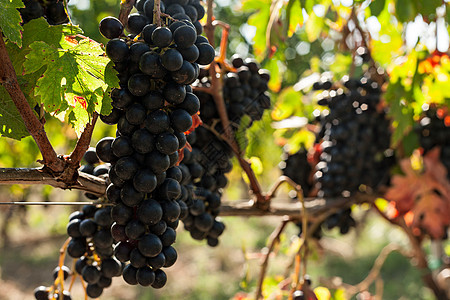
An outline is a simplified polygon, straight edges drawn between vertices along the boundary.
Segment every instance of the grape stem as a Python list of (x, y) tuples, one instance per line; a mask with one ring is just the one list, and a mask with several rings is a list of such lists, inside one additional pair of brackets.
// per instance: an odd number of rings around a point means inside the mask
[(162, 0), (154, 0), (153, 18), (153, 23), (157, 25), (159, 28), (161, 25), (161, 10), (160, 1)]
[[(359, 30), (361, 37), (361, 46), (365, 48), (369, 57), (369, 67), (371, 79), (376, 81), (380, 87), (388, 80), (386, 73), (377, 71), (379, 70), (376, 63), (371, 54), (370, 49), (370, 33), (362, 29), (357, 16), (358, 14), (357, 8), (353, 7), (352, 12), (350, 18), (353, 22), (355, 26), (355, 30)], [(358, 47), (355, 46), (353, 50), (353, 54), (354, 56)], [(352, 64), (354, 64), (354, 58)]]
[[(21, 116), (28, 131), (35, 141), (43, 157), (43, 164), (53, 172), (60, 173), (64, 170), (65, 166), (64, 160), (58, 156), (50, 142), (45, 131), (44, 126), (39, 120), (31, 108), (19, 86), (16, 74), (9, 56), (7, 52), (5, 43), (2, 37), (0, 39), (0, 82), (7, 91), (15, 105)], [(2, 32), (0, 28), (0, 37), (2, 36)]]
[[(222, 73), (215, 61), (213, 61), (209, 67), (209, 72), (211, 80), (211, 87), (209, 91), (213, 98), (224, 130), (224, 134), (223, 138), (230, 147), (232, 151), (236, 156), (241, 167), (246, 174), (250, 182), (250, 188), (253, 194), (256, 198), (256, 205), (261, 209), (268, 210), (270, 203), (270, 199), (267, 199), (263, 194), (259, 183), (251, 167), (251, 164), (243, 158), (243, 153), (233, 136), (232, 128), (231, 128), (224, 101), (222, 91), (223, 84), (222, 77), (218, 77), (217, 75)], [(213, 24), (214, 19), (213, 12), (213, 0), (207, 0), (207, 22), (205, 26), (205, 33), (210, 43), (214, 48), (214, 33), (215, 27)]]
[(263, 283), (266, 273), (270, 256), (273, 251), (274, 247), (279, 243), (280, 239), (280, 237), (285, 228), (287, 224), (291, 221), (289, 217), (285, 216), (283, 220), (278, 226), (272, 233), (269, 238), (270, 239), (269, 246), (269, 247), (266, 254), (265, 254), (263, 262), (261, 266), (261, 273), (260, 271), (257, 287), (257, 291), (255, 295), (255, 300), (264, 299), (263, 295), (262, 294), (262, 287)]
[(66, 252), (69, 243), (72, 239), (70, 236), (64, 243), (62, 247), (61, 247), (59, 251), (60, 253), (58, 265), (59, 267), (58, 274), (54, 284), (56, 289), (58, 284), (59, 282), (60, 288), (60, 295), (62, 295), (64, 290), (64, 273), (63, 269)]
[(122, 23), (124, 27), (127, 27), (128, 20), (128, 16), (133, 8), (134, 5), (136, 0), (122, 0), (120, 6), (119, 19), (121, 23)]

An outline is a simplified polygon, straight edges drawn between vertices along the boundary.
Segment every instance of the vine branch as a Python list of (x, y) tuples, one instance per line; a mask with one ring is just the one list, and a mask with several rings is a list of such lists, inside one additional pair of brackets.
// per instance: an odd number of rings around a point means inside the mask
[(0, 185), (24, 184), (29, 185), (44, 184), (63, 189), (75, 189), (85, 191), (100, 196), (104, 195), (106, 191), (106, 182), (104, 179), (81, 172), (80, 171), (76, 183), (69, 184), (62, 181), (56, 176), (44, 168), (0, 168)]
[(375, 211), (391, 224), (398, 226), (404, 231), (408, 238), (410, 242), (411, 246), (413, 250), (413, 256), (416, 262), (417, 268), (423, 271), (422, 275), (422, 279), (425, 283), (433, 292), (438, 300), (444, 300), (448, 298), (444, 290), (439, 287), (434, 279), (430, 269), (428, 265), (426, 254), (421, 246), (420, 237), (415, 236), (410, 228), (408, 227), (403, 218), (399, 217), (392, 219), (388, 218), (376, 205), (373, 205)]
[(76, 145), (73, 151), (69, 156), (66, 161), (67, 165), (63, 173), (60, 177), (63, 182), (68, 183), (75, 183), (78, 176), (78, 172), (77, 171), (80, 165), (80, 163), (85, 153), (89, 147), (95, 125), (98, 118), (98, 113), (94, 112), (93, 117), (91, 123), (87, 124), (83, 132), (78, 140)]
[[(267, 201), (263, 194), (259, 183), (251, 167), (251, 164), (243, 158), (243, 154), (235, 140), (227, 113), (223, 97), (222, 90), (223, 85), (222, 78), (217, 76), (216, 66), (218, 68), (217, 64), (214, 60), (210, 65), (209, 70), (211, 81), (211, 86), (209, 92), (213, 97), (222, 125), (224, 132), (224, 139), (236, 156), (241, 167), (247, 175), (250, 182), (250, 189), (257, 199), (256, 204), (261, 208), (268, 208), (270, 201)], [(210, 43), (214, 48), (214, 31), (215, 27), (213, 24), (214, 19), (213, 12), (213, 0), (207, 0), (207, 22), (205, 26), (205, 33)]]
[(128, 16), (133, 8), (134, 4), (135, 4), (136, 0), (121, 0), (120, 8), (119, 17), (120, 22), (122, 23), (124, 27), (127, 27), (128, 21)]
[(0, 82), (5, 88), (10, 96), (21, 116), (28, 131), (35, 141), (43, 157), (43, 164), (55, 173), (63, 172), (65, 164), (63, 160), (58, 157), (48, 138), (43, 125), (36, 116), (33, 111), (20, 88), (15, 71), (10, 58), (8, 54), (4, 40), (1, 38), (2, 32), (0, 28)]
[(288, 224), (290, 220), (287, 216), (272, 233), (270, 236), (270, 240), (269, 247), (265, 256), (264, 255), (264, 260), (261, 266), (261, 270), (258, 281), (257, 287), (257, 291), (255, 296), (255, 300), (258, 300), (263, 298), (262, 291), (262, 287), (265, 276), (267, 269), (270, 255), (272, 252), (276, 244), (279, 242), (281, 234), (284, 230), (287, 224)]

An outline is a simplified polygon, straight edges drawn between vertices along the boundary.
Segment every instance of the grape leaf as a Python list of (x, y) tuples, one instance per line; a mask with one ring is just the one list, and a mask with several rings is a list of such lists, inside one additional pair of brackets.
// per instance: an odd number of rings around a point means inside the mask
[(29, 135), (29, 134), (18, 111), (6, 89), (0, 84), (0, 133), (1, 135), (19, 140), (24, 137)]
[(395, 3), (396, 15), (397, 17), (400, 22), (407, 22), (413, 20), (417, 14), (417, 11), (413, 1), (407, 0), (397, 0)]
[(370, 10), (372, 15), (377, 16), (381, 13), (386, 6), (385, 3), (387, 2), (384, 0), (378, 0), (376, 1), (372, 1), (369, 6)]
[(285, 119), (297, 113), (302, 112), (304, 104), (301, 100), (301, 94), (293, 89), (292, 87), (288, 87), (283, 89), (280, 93), (278, 97), (277, 102), (271, 114), (273, 120), (277, 121)]
[(440, 161), (439, 156), (439, 149), (435, 148), (427, 153), (423, 159), (424, 163), (424, 172), (419, 172), (413, 169), (409, 159), (401, 160), (400, 165), (404, 175), (397, 175), (392, 177), (392, 185), (385, 194), (385, 198), (395, 202), (398, 211), (400, 215), (404, 215), (410, 211), (413, 215), (412, 226), (420, 230), (424, 230), (434, 238), (439, 238), (443, 236), (444, 232), (444, 228), (450, 224), (450, 183), (447, 179), (447, 171)]
[(89, 116), (95, 111), (99, 113), (108, 113), (111, 109), (110, 99), (108, 93), (110, 87), (118, 86), (118, 80), (111, 66), (107, 67), (110, 60), (105, 56), (101, 45), (87, 38), (79, 41), (65, 37), (65, 42), (55, 45), (50, 45), (41, 41), (36, 41), (30, 45), (31, 51), (27, 56), (24, 64), (25, 74), (32, 73), (42, 68), (47, 67), (42, 77), (37, 81), (34, 93), (39, 96), (47, 111), (54, 112), (62, 111), (69, 107), (70, 116), (69, 121), (79, 134), (89, 120)]
[(16, 44), (20, 47), (22, 46), (22, 35), (21, 33), (22, 27), (20, 24), (22, 21), (20, 14), (17, 8), (21, 8), (25, 7), (21, 0), (0, 0), (0, 29), (8, 39)]
[(303, 16), (302, 9), (300, 1), (296, 0), (289, 0), (289, 2), (286, 8), (286, 22), (285, 27), (286, 25), (287, 36), (290, 37), (294, 34), (296, 29), (298, 25), (301, 26), (303, 25)]
[(309, 17), (305, 24), (305, 29), (308, 39), (309, 42), (313, 42), (318, 39), (322, 32), (325, 24), (324, 20), (322, 17), (318, 17), (313, 11), (309, 16)]

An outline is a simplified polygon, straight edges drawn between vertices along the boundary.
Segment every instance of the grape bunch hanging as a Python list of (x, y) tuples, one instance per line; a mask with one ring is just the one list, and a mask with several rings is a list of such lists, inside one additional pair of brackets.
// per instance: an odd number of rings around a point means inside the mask
[(19, 10), (22, 17), (23, 23), (27, 23), (32, 20), (37, 18), (44, 17), (50, 25), (57, 25), (69, 22), (68, 16), (65, 7), (63, 0), (22, 0), (25, 6), (24, 8), (20, 8)]
[(379, 112), (377, 108), (380, 102), (381, 91), (377, 83), (366, 78), (356, 79), (345, 77), (343, 81), (344, 88), (331, 88), (331, 83), (327, 82), (316, 84), (315, 89), (325, 89), (319, 96), (318, 104), (328, 108), (322, 112), (320, 119), (320, 131), (316, 137), (321, 146), (320, 162), (316, 166), (315, 178), (319, 184), (319, 197), (337, 197), (358, 191), (360, 184), (376, 189), (381, 183), (386, 183), (387, 175), (391, 165), (393, 152), (389, 149), (390, 139), (390, 124), (384, 111)]
[(136, 40), (126, 40), (118, 38), (123, 28), (118, 20), (113, 18), (105, 18), (100, 24), (101, 33), (111, 39), (106, 46), (106, 53), (115, 64), (119, 74), (121, 88), (112, 91), (114, 112), (107, 116), (102, 116), (102, 120), (109, 124), (117, 124), (117, 138), (104, 138), (97, 146), (97, 153), (101, 160), (112, 163), (109, 177), (111, 184), (107, 189), (107, 200), (116, 204), (111, 211), (113, 223), (111, 230), (114, 238), (117, 242), (114, 251), (115, 257), (126, 264), (122, 276), (127, 283), (160, 288), (166, 283), (166, 275), (161, 268), (173, 265), (177, 258), (177, 251), (171, 246), (175, 241), (179, 217), (187, 208), (180, 198), (182, 194), (181, 180), (183, 174), (177, 166), (179, 153), (186, 145), (186, 133), (193, 125), (192, 116), (196, 116), (199, 108), (199, 101), (189, 86), (198, 77), (199, 69), (198, 64), (209, 64), (214, 58), (214, 50), (204, 37), (197, 36), (197, 32), (189, 17), (176, 22), (166, 18), (166, 26), (158, 26), (152, 23), (144, 25)]
[[(218, 246), (218, 238), (223, 232), (225, 228), (224, 224), (217, 218), (221, 202), (222, 189), (227, 185), (228, 181), (225, 175), (231, 171), (232, 167), (231, 159), (233, 155), (230, 146), (215, 134), (224, 132), (214, 100), (209, 93), (194, 91), (201, 103), (200, 115), (205, 126), (198, 127), (193, 134), (187, 136), (193, 152), (185, 151), (183, 160), (179, 167), (188, 175), (189, 180), (184, 181), (186, 189), (194, 192), (188, 194), (189, 214), (182, 219), (185, 229), (189, 231), (193, 238), (199, 240), (206, 239), (209, 246)], [(223, 79), (223, 94), (228, 116), (231, 122), (232, 130), (235, 134), (241, 127), (241, 120), (245, 114), (248, 118), (244, 129), (250, 127), (253, 121), (261, 119), (265, 109), (270, 108), (270, 98), (267, 92), (267, 86), (270, 76), (268, 71), (261, 68), (254, 59), (244, 59), (235, 55), (232, 59), (233, 70), (228, 71)], [(208, 69), (204, 68), (200, 70), (199, 80), (195, 83), (195, 87), (207, 87), (211, 85)]]
[[(313, 152), (316, 159), (313, 180), (316, 186), (318, 196), (326, 198), (341, 197), (347, 197), (359, 190), (361, 185), (374, 189), (389, 183), (389, 170), (395, 163), (393, 152), (389, 147), (390, 141), (390, 124), (385, 111), (380, 108), (380, 101), (381, 91), (377, 83), (365, 77), (357, 79), (346, 76), (340, 83), (333, 83), (324, 77), (313, 85), (313, 90), (322, 91), (318, 95), (318, 104), (327, 108), (315, 117), (319, 123), (319, 127), (316, 137), (316, 145)], [(308, 165), (304, 167), (307, 160), (306, 153), (300, 152), (287, 157), (284, 163), (283, 174), (289, 177), (309, 191), (311, 187), (306, 173)], [(344, 209), (328, 217), (323, 224), (326, 229), (339, 228), (341, 233), (345, 234), (356, 224), (351, 215), (351, 209)], [(319, 239), (321, 235), (320, 227), (312, 234)]]
[[(357, 79), (346, 76), (343, 80), (343, 88), (333, 88), (333, 84), (329, 81), (317, 82), (313, 88), (317, 90), (324, 90), (319, 96), (318, 104), (327, 107), (320, 116), (320, 130), (317, 136), (317, 141), (320, 145), (320, 160), (316, 166), (314, 177), (317, 182), (319, 197), (334, 197), (349, 196), (353, 193), (359, 191), (361, 184), (374, 189), (383, 184), (387, 184), (389, 177), (389, 170), (395, 161), (393, 151), (389, 149), (390, 141), (390, 124), (385, 112), (379, 109), (381, 91), (377, 83), (364, 77)], [(325, 225), (328, 230), (337, 226), (342, 234), (347, 233), (356, 224), (351, 215), (351, 209), (346, 209), (332, 215), (326, 219)]]
[[(147, 22), (139, 31), (128, 28), (134, 24), (132, 20), (127, 28), (132, 35), (127, 37), (123, 35), (124, 27), (120, 21), (113, 17), (106, 17), (100, 23), (100, 32), (110, 40), (106, 46), (106, 53), (113, 62), (120, 82), (120, 88), (114, 88), (111, 94), (113, 108), (111, 114), (99, 116), (107, 124), (117, 124), (116, 138), (106, 137), (98, 142), (94, 152), (92, 148), (86, 153), (84, 171), (93, 174), (108, 174), (109, 185), (106, 192), (106, 201), (113, 205), (102, 208), (94, 208), (94, 215), (85, 213), (72, 217), (67, 229), (71, 240), (66, 250), (70, 256), (78, 259), (76, 271), (88, 284), (86, 291), (87, 295), (94, 298), (99, 297), (113, 276), (121, 276), (128, 284), (162, 288), (168, 279), (162, 268), (172, 266), (177, 258), (177, 251), (171, 246), (175, 241), (179, 218), (187, 214), (187, 206), (181, 198), (187, 193), (180, 184), (183, 175), (178, 165), (179, 155), (186, 146), (186, 133), (198, 120), (199, 101), (189, 85), (198, 78), (199, 64), (208, 64), (213, 61), (215, 53), (205, 37), (197, 35), (198, 31), (189, 17), (182, 15), (179, 20), (162, 16), (162, 26)], [(99, 221), (96, 217), (98, 213), (105, 217)], [(108, 164), (96, 166), (100, 161)], [(93, 200), (95, 195), (86, 195)]]

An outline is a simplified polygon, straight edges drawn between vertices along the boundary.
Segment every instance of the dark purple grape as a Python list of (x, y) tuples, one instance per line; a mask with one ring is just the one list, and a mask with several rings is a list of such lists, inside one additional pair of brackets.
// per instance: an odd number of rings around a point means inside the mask
[(177, 84), (175, 83), (170, 82), (165, 85), (165, 86), (163, 90), (163, 94), (165, 99), (170, 103), (175, 105), (178, 104), (182, 103), (184, 99), (186, 96), (186, 90), (184, 85)]
[(195, 29), (189, 26), (185, 25), (181, 26), (176, 29), (173, 35), (174, 42), (176, 43), (179, 48), (188, 48), (194, 45), (195, 42), (197, 37), (197, 33)]
[(128, 264), (124, 269), (122, 274), (124, 281), (131, 285), (137, 285), (138, 283), (136, 276), (137, 274), (138, 269), (134, 267), (130, 264)]
[(154, 173), (149, 169), (142, 169), (136, 173), (133, 179), (133, 185), (136, 190), (140, 192), (146, 193), (150, 193), (156, 188), (157, 184), (157, 179)]
[(165, 101), (162, 95), (159, 91), (151, 91), (143, 97), (141, 102), (145, 107), (147, 110), (151, 110), (151, 111), (163, 108), (164, 106)]
[(136, 96), (143, 96), (149, 92), (151, 87), (150, 83), (150, 79), (148, 75), (142, 74), (133, 74), (128, 81), (128, 88), (131, 93)]
[(145, 126), (148, 131), (153, 134), (159, 134), (169, 130), (170, 126), (170, 121), (169, 117), (165, 111), (161, 110), (158, 110), (151, 112), (147, 117), (145, 121)]
[(127, 26), (128, 32), (138, 35), (143, 29), (149, 22), (149, 21), (146, 16), (142, 15), (139, 13), (133, 13), (128, 16), (128, 22)]
[(123, 31), (123, 25), (117, 18), (109, 16), (102, 19), (99, 24), (99, 28), (100, 32), (105, 38), (110, 39), (119, 38)]
[(128, 46), (124, 40), (116, 38), (114, 38), (109, 41), (106, 46), (106, 53), (109, 58), (114, 62), (122, 62), (127, 60), (129, 55), (129, 50)]
[(138, 269), (136, 278), (137, 278), (138, 283), (143, 286), (148, 286), (152, 284), (155, 280), (155, 274), (153, 270), (149, 267), (147, 266)]
[(99, 159), (104, 162), (110, 162), (114, 159), (114, 155), (112, 151), (111, 145), (114, 140), (114, 138), (110, 137), (105, 137), (107, 138), (103, 138), (97, 143), (96, 148), (96, 152)]
[(163, 287), (166, 284), (167, 280), (167, 276), (164, 271), (163, 271), (159, 269), (155, 271), (155, 280), (151, 286), (158, 289)]
[(196, 45), (194, 45), (186, 48), (178, 49), (178, 50), (181, 54), (184, 60), (185, 60), (192, 63), (196, 62), (196, 61), (198, 58), (200, 53)]
[(163, 211), (161, 205), (156, 201), (152, 199), (148, 199), (143, 201), (137, 210), (137, 216), (140, 221), (147, 225), (152, 225), (156, 224), (161, 220), (163, 215)]
[(153, 31), (152, 36), (152, 41), (157, 47), (162, 48), (169, 46), (172, 41), (172, 32), (166, 27), (158, 27)]
[(174, 129), (180, 132), (185, 132), (189, 130), (191, 128), (192, 124), (192, 118), (188, 112), (186, 110), (182, 109), (176, 109), (171, 113), (170, 118), (171, 124)]
[(175, 71), (179, 70), (182, 66), (183, 62), (183, 58), (180, 52), (176, 49), (167, 49), (161, 57), (161, 65), (166, 69), (169, 71)]
[(162, 250), (163, 247), (160, 239), (156, 235), (152, 234), (146, 234), (139, 240), (138, 244), (138, 248), (142, 254), (146, 256), (147, 257), (154, 257), (158, 255)]
[(199, 52), (199, 57), (196, 62), (201, 65), (207, 65), (211, 63), (214, 59), (215, 55), (215, 51), (213, 47), (208, 43), (200, 43), (202, 44), (197, 44), (197, 45)]

